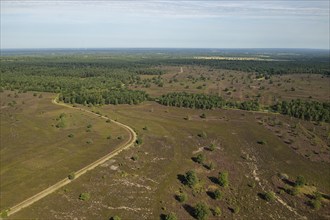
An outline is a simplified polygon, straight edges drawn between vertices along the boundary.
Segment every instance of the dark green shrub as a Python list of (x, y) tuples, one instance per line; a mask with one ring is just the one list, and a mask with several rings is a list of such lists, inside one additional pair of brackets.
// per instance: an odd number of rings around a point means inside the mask
[(218, 182), (220, 186), (227, 187), (229, 184), (228, 176), (228, 172), (224, 171), (225, 172), (219, 172), (218, 178)]
[(232, 212), (235, 214), (239, 213), (240, 209), (240, 207), (236, 205), (237, 206), (232, 207)]
[(222, 194), (220, 190), (218, 189), (216, 189), (213, 193), (214, 197), (216, 200), (220, 200), (222, 198)]
[(295, 196), (299, 194), (300, 192), (300, 191), (299, 187), (296, 186), (288, 189), (287, 188), (287, 193), (293, 196)]
[(137, 161), (138, 160), (138, 156), (136, 155), (134, 156), (133, 156), (130, 158), (134, 161)]
[(198, 162), (196, 163), (202, 164), (204, 162), (205, 158), (206, 157), (202, 154), (198, 154), (197, 156), (193, 158), (195, 162)]
[(322, 204), (320, 200), (313, 200), (315, 199), (311, 200), (310, 199), (309, 204), (313, 209), (318, 210), (321, 208)]
[(270, 202), (275, 200), (275, 196), (274, 192), (270, 191), (266, 192), (263, 194), (264, 201), (265, 200), (269, 202)]
[(90, 199), (90, 194), (88, 193), (81, 193), (79, 196), (79, 200), (86, 201)]
[(194, 211), (195, 218), (198, 220), (205, 220), (209, 214), (210, 212), (209, 208), (206, 204), (202, 202), (203, 203), (199, 203), (195, 206)]
[(166, 215), (164, 219), (167, 220), (177, 220), (177, 218), (175, 214), (174, 213), (170, 213)]
[(198, 182), (199, 181), (195, 172), (191, 170), (191, 171), (186, 172), (185, 179), (186, 180), (186, 184), (190, 187), (191, 187), (195, 186)]
[(75, 173), (73, 172), (68, 175), (68, 179), (71, 180), (75, 179)]
[(257, 143), (261, 145), (265, 145), (267, 143), (265, 141), (261, 140), (257, 141)]
[(203, 131), (202, 133), (197, 134), (197, 136), (203, 138), (207, 138), (207, 134)]
[(187, 194), (185, 193), (179, 193), (181, 194), (177, 195), (177, 200), (182, 203), (186, 201), (187, 199)]
[(217, 217), (220, 217), (222, 214), (221, 208), (220, 207), (216, 207), (214, 210), (213, 215)]
[(111, 216), (110, 220), (120, 220), (122, 219), (118, 216), (116, 215), (112, 217)]
[(139, 145), (141, 145), (143, 141), (142, 140), (139, 136), (136, 140), (136, 144)]
[(210, 144), (209, 149), (210, 151), (214, 151), (216, 148), (214, 144)]
[(296, 178), (295, 185), (296, 186), (300, 187), (305, 185), (306, 183), (306, 181), (304, 177), (300, 175)]

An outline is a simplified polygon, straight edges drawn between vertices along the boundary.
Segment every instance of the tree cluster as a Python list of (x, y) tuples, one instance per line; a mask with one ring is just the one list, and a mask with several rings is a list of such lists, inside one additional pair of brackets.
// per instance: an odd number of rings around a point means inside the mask
[(271, 107), (272, 110), (276, 112), (305, 120), (330, 122), (330, 103), (323, 103), (315, 101), (309, 102), (297, 99), (295, 100), (287, 101), (283, 101), (279, 102)]

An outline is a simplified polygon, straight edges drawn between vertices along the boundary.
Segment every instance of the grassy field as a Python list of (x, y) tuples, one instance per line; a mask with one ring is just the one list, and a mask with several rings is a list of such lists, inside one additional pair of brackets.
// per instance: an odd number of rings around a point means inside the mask
[[(178, 219), (193, 219), (193, 207), (202, 200), (212, 209), (218, 206), (222, 211), (222, 219), (298, 219), (304, 217), (311, 219), (326, 219), (329, 214), (329, 202), (330, 186), (329, 163), (313, 161), (288, 145), (269, 125), (272, 115), (229, 110), (211, 110), (205, 111), (161, 106), (153, 102), (148, 102), (137, 106), (124, 105), (93, 108), (97, 111), (134, 128), (142, 139), (143, 143), (122, 153), (106, 163), (73, 182), (62, 190), (58, 191), (16, 214), (11, 218), (36, 218), (71, 219), (78, 216), (85, 219), (107, 219), (117, 214), (123, 219), (158, 219), (165, 214), (172, 212), (176, 213)], [(194, 170), (200, 181), (193, 189), (182, 184), (182, 176), (189, 170)], [(306, 178), (307, 183), (296, 196), (287, 194), (298, 174)], [(317, 130), (329, 129), (327, 124), (316, 125), (302, 121), (303, 126), (318, 139), (327, 141), (323, 135), (318, 136)], [(307, 204), (311, 199), (312, 193), (317, 190), (323, 194), (322, 207), (318, 210), (313, 209)], [(221, 187), (215, 180), (221, 170), (229, 173), (229, 187)], [(286, 133), (286, 124), (296, 124), (288, 117), (277, 116), (284, 126), (275, 127), (281, 132)], [(262, 196), (265, 191), (274, 191), (278, 199), (268, 202)], [(212, 192), (219, 188), (223, 195), (221, 200), (212, 199)], [(199, 154), (203, 154), (206, 158), (202, 164), (196, 163), (191, 159)], [(182, 192), (187, 195), (187, 200), (181, 203), (175, 197)], [(89, 193), (90, 199), (86, 201), (79, 200), (80, 193)], [(279, 175), (288, 175), (286, 182), (280, 181)], [(295, 132), (303, 136), (305, 131), (297, 127)], [(209, 151), (210, 144), (214, 144), (215, 150)], [(201, 113), (206, 113), (206, 118), (200, 118)], [(213, 163), (214, 168), (208, 169), (209, 163)]]
[[(3, 210), (12, 206), (35, 194), (69, 175), (72, 172), (77, 170), (94, 161), (112, 150), (119, 144), (127, 139), (127, 132), (114, 124), (106, 123), (104, 119), (100, 119), (96, 116), (92, 116), (86, 113), (52, 104), (51, 101), (55, 96), (55, 94), (40, 93), (19, 93), (6, 91), (0, 94), (1, 102), (1, 142), (0, 157), (1, 171), (0, 175), (1, 183), (1, 191), (0, 208)], [(111, 139), (106, 138), (111, 135)]]

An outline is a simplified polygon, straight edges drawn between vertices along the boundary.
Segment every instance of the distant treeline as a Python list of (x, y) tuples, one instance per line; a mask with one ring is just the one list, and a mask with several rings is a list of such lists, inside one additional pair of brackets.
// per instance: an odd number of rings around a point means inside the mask
[(77, 91), (65, 91), (60, 94), (59, 99), (60, 101), (64, 101), (66, 103), (70, 103), (72, 104), (77, 103), (86, 105), (91, 104), (95, 105), (98, 104), (102, 105), (107, 104), (115, 104), (113, 105), (122, 104), (138, 104), (148, 99), (148, 95), (143, 91), (136, 91), (124, 89), (109, 89), (111, 90), (105, 89), (101, 90), (97, 89), (82, 89)]
[(1, 68), (2, 72), (14, 71), (18, 71), (22, 69), (30, 70), (30, 74), (36, 75), (43, 74), (45, 69), (47, 73), (54, 75), (86, 77), (99, 76), (107, 76), (117, 72), (135, 75), (159, 75), (165, 73), (157, 67), (166, 66), (178, 66), (187, 65), (204, 66), (219, 69), (225, 69), (266, 74), (298, 74), (302, 73), (330, 75), (330, 65), (329, 56), (303, 56), (300, 58), (296, 56), (291, 57), (288, 55), (281, 57), (274, 57), (277, 61), (245, 60), (226, 60), (196, 59), (184, 56), (182, 57), (175, 56), (171, 57), (166, 56), (162, 57), (156, 56), (150, 56), (144, 57), (136, 55), (135, 57), (127, 56), (106, 56), (104, 57), (91, 55), (87, 57), (81, 56), (37, 57), (6, 57), (6, 59), (13, 58), (10, 62), (1, 59)]
[(271, 109), (276, 112), (287, 115), (306, 120), (317, 121), (321, 121), (330, 122), (330, 103), (324, 103), (313, 101), (310, 102), (304, 101), (298, 99), (296, 100), (286, 101), (282, 101), (272, 106)]
[(220, 97), (215, 95), (201, 94), (195, 94), (183, 92), (172, 92), (174, 93), (169, 93), (162, 96), (158, 98), (158, 102), (163, 105), (179, 107), (202, 109), (226, 108), (235, 108), (245, 110), (251, 110), (256, 111), (260, 110), (260, 104), (256, 101), (247, 101), (241, 102), (227, 101)]
[[(0, 71), (1, 75), (0, 87), (3, 89), (12, 90), (16, 89), (22, 92), (29, 91), (49, 92), (60, 93), (60, 98), (64, 101), (69, 103), (92, 104), (137, 104), (147, 99), (147, 93), (140, 91), (132, 91), (126, 88), (130, 85), (134, 85), (141, 81), (140, 77), (135, 71), (130, 69), (112, 68), (110, 63), (108, 67), (103, 66), (103, 61), (99, 64), (92, 62), (81, 63), (73, 59), (69, 59), (65, 62), (48, 60), (43, 62), (42, 58), (35, 60), (32, 58), (26, 58), (21, 61), (13, 62), (2, 62)], [(154, 69), (145, 70), (151, 73)], [(153, 71), (159, 75), (158, 70)]]
[(163, 105), (179, 107), (181, 107), (203, 109), (222, 108), (226, 104), (224, 100), (220, 97), (214, 95), (198, 94), (194, 94), (182, 92), (175, 92), (173, 93), (169, 93), (158, 98), (158, 102)]
[[(202, 109), (225, 108), (230, 108), (253, 111), (258, 111), (262, 109), (262, 108), (257, 100), (247, 101), (242, 102), (226, 101), (220, 97), (214, 95), (200, 94), (193, 94), (182, 92), (176, 92), (172, 93), (169, 93), (158, 98), (158, 102), (163, 105), (179, 107)], [(278, 103), (272, 106), (268, 107), (271, 111), (276, 112), (283, 114), (306, 120), (330, 122), (330, 103), (322, 103), (314, 101), (310, 102), (303, 101), (299, 100), (283, 101)]]
[(290, 60), (286, 61), (267, 61), (235, 60), (231, 60), (193, 59), (170, 59), (163, 62), (169, 65), (188, 65), (207, 66), (212, 68), (221, 69), (226, 69), (246, 72), (250, 72), (264, 74), (268, 75), (281, 74), (319, 74), (326, 75), (330, 76), (330, 61), (318, 60), (304, 60), (294, 61)]

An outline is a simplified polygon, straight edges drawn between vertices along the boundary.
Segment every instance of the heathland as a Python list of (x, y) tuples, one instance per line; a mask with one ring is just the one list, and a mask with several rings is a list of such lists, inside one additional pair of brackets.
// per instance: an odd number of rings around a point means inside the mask
[[(329, 52), (320, 50), (292, 50), (286, 51), (272, 50), (230, 51), (198, 50), (103, 50), (97, 51), (31, 51), (23, 53), (9, 51), (1, 57), (1, 204), (3, 217), (9, 208), (44, 189), (110, 152), (128, 139), (127, 131), (108, 120), (98, 117), (103, 114), (134, 129), (138, 136), (135, 146), (126, 150), (57, 191), (14, 214), (9, 218), (106, 219), (117, 217), (130, 220), (139, 217), (145, 219), (214, 219), (221, 218), (252, 219), (325, 219), (329, 217), (330, 173), (330, 135), (329, 131), (330, 111), (330, 83)], [(67, 108), (52, 104), (52, 100), (58, 96), (60, 101), (74, 108)], [(80, 109), (92, 111), (98, 115), (89, 114)]]

